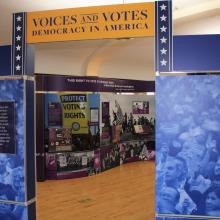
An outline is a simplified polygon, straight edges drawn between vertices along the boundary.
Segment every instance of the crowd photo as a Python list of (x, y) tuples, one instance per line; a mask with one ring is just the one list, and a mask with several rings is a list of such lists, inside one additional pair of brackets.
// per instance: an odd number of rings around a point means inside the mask
[[(24, 165), (24, 124), (23, 120), (24, 115), (23, 102), (23, 92), (24, 85), (22, 80), (10, 81), (5, 81), (1, 83), (0, 90), (1, 90), (0, 97), (1, 100), (9, 100), (15, 102), (15, 108), (16, 112), (15, 116), (16, 126), (16, 130), (14, 135), (16, 136), (15, 145), (15, 152), (11, 153), (4, 152), (3, 154), (0, 150), (0, 201), (2, 201), (0, 204), (0, 220), (22, 220), (26, 219), (27, 211), (25, 206), (19, 205), (15, 205), (16, 202), (25, 202), (25, 187), (24, 180), (25, 176)], [(14, 91), (9, 93), (3, 91)]]
[(157, 152), (156, 159), (156, 210), (157, 214), (170, 214), (175, 217), (175, 215), (189, 215), (208, 216), (220, 217), (220, 83), (219, 76), (211, 75), (198, 75), (200, 76), (164, 77), (159, 77), (156, 84), (157, 92), (156, 104), (157, 108), (157, 117), (156, 130), (157, 134), (156, 141), (156, 148)]

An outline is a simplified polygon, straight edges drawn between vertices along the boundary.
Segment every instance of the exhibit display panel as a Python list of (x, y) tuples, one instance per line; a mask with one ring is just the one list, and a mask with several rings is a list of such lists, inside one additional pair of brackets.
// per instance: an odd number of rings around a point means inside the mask
[(156, 130), (157, 134), (156, 141), (157, 158), (156, 156), (156, 212), (158, 217), (166, 217), (165, 219), (181, 218), (186, 219), (194, 218), (199, 219), (220, 219), (220, 181), (219, 162), (220, 151), (219, 147), (220, 115), (220, 77), (217, 75), (196, 75), (194, 76), (174, 76), (170, 77), (166, 76), (157, 77), (156, 82), (156, 115), (157, 119)]
[[(49, 179), (60, 179), (82, 177), (95, 174), (126, 163), (141, 160), (145, 160), (154, 159), (155, 155), (154, 126), (155, 123), (154, 96), (146, 96), (147, 91), (154, 91), (154, 82), (131, 80), (113, 79), (94, 77), (81, 77), (46, 75), (40, 75), (36, 75), (37, 89), (36, 96), (41, 99), (37, 104), (37, 125), (39, 129), (37, 132), (37, 151), (41, 151), (42, 158), (39, 160), (38, 169), (46, 169), (45, 178)], [(39, 178), (39, 180), (43, 180), (44, 178)], [(122, 95), (125, 91), (126, 95)]]
[(35, 219), (35, 161), (34, 138), (34, 84), (33, 80), (21, 77), (2, 77), (0, 80), (0, 87), (1, 91), (0, 98), (0, 219), (18, 219), (20, 220)]
[[(45, 106), (45, 125), (46, 141), (45, 145), (47, 154), (46, 158), (47, 178), (67, 178), (88, 176), (92, 173), (94, 157), (94, 150), (100, 147), (99, 124), (99, 112), (100, 96), (97, 94), (61, 92), (56, 94), (44, 94)], [(97, 113), (93, 112), (97, 109)]]

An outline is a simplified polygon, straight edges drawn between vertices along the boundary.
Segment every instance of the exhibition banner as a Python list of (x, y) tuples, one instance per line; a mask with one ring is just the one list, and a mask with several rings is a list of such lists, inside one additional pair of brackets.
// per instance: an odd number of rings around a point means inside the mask
[(63, 124), (63, 128), (71, 128), (73, 134), (87, 134), (89, 130), (88, 125), (88, 96), (85, 94), (68, 94), (60, 93), (60, 99), (62, 107)]
[(156, 113), (157, 117), (156, 130), (156, 149), (157, 153), (156, 162), (156, 212), (162, 217), (166, 217), (166, 219), (177, 217), (203, 219), (220, 219), (220, 140), (219, 136), (220, 126), (220, 79), (219, 75), (198, 75), (196, 76), (171, 76), (157, 77), (156, 82)]
[(34, 124), (32, 123), (34, 119), (33, 108), (34, 99), (33, 101), (34, 94), (33, 90), (34, 84), (32, 80), (24, 80), (22, 77), (18, 78), (7, 78), (0, 79), (0, 90), (2, 91), (0, 94), (0, 219), (17, 219), (21, 220), (36, 219), (35, 202), (35, 170), (34, 147)]
[(76, 76), (76, 77), (60, 75), (59, 76), (53, 75), (43, 75), (37, 74), (36, 77), (37, 84), (36, 85), (36, 90), (39, 91), (83, 91), (106, 92), (155, 92), (155, 81), (132, 80), (122, 79), (111, 78), (93, 77), (80, 77)]
[[(1, 102), (0, 107), (1, 110), (5, 110), (1, 113), (1, 117), (0, 119), (1, 123), (1, 127), (3, 127), (0, 137), (0, 143), (5, 145), (1, 147), (7, 150), (0, 153), (0, 184), (2, 184), (0, 188), (2, 189), (6, 187), (10, 191), (11, 191), (10, 195), (14, 195), (13, 197), (3, 196), (1, 193), (5, 193), (4, 190), (0, 190), (0, 195), (5, 198), (0, 199), (2, 200), (18, 202), (25, 202), (25, 190), (26, 192), (24, 181), (25, 174), (24, 155), (24, 141), (25, 137), (24, 130), (25, 125), (24, 122), (24, 90), (25, 86), (23, 80), (0, 80), (0, 91), (1, 89), (0, 98)], [(14, 150), (6, 149), (10, 147), (14, 148), (14, 146), (8, 146), (6, 142), (10, 141), (15, 138), (16, 151)], [(15, 127), (16, 131), (9, 132), (10, 126)], [(14, 117), (13, 121), (8, 120), (12, 117)], [(8, 125), (11, 121), (14, 125)], [(3, 112), (4, 114), (4, 119), (3, 116)], [(9, 153), (7, 152), (9, 150)]]
[(59, 179), (74, 178), (83, 177), (94, 174), (94, 151), (85, 151), (83, 152), (64, 152), (55, 154), (49, 153), (46, 156), (47, 179)]
[(55, 10), (27, 13), (27, 43), (51, 42), (56, 41), (66, 41), (79, 40), (92, 39), (115, 38), (143, 37), (148, 36), (154, 36), (154, 2), (147, 2), (149, 3), (127, 4), (105, 6), (87, 7), (68, 9)]

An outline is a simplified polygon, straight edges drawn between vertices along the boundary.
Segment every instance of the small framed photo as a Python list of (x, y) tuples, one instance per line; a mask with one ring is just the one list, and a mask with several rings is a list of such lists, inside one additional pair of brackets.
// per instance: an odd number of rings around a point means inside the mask
[(149, 101), (134, 101), (132, 104), (132, 110), (133, 114), (149, 114)]

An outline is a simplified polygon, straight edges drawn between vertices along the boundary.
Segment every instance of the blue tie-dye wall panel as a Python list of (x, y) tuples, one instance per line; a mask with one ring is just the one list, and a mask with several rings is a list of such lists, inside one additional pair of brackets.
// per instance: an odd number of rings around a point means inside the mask
[(25, 80), (22, 78), (17, 79), (6, 77), (8, 79), (0, 78), (0, 155), (0, 220), (35, 220), (35, 177), (34, 132), (34, 82), (30, 80)]
[(216, 75), (196, 75), (194, 76), (165, 76), (157, 77), (156, 82), (156, 148), (157, 152), (156, 163), (156, 213), (162, 215), (173, 217), (178, 217), (185, 216), (189, 218), (195, 216), (202, 219), (216, 218), (220, 217), (220, 76)]

